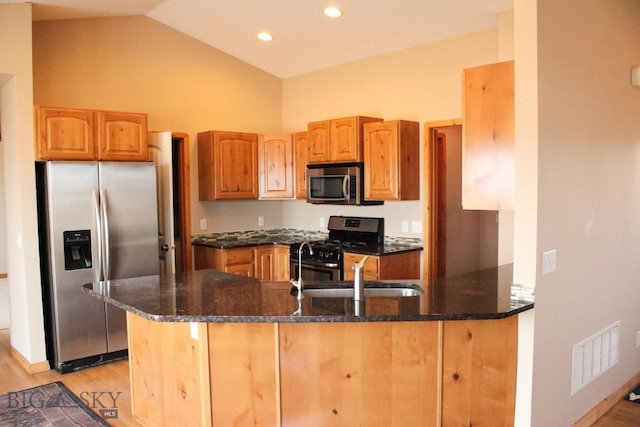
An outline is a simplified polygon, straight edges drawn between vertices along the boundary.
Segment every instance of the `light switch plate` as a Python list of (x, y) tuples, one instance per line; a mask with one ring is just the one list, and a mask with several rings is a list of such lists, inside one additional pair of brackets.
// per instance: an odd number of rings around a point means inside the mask
[(202, 230), (206, 230), (207, 228), (207, 220), (205, 219), (201, 219), (200, 222), (200, 229)]
[(555, 249), (544, 252), (542, 255), (542, 276), (556, 271), (557, 265), (557, 260), (556, 258), (557, 254)]
[(409, 231), (409, 222), (407, 221), (402, 221), (401, 224), (401, 228), (403, 233), (408, 233)]
[(258, 215), (258, 226), (264, 226), (264, 216), (260, 215), (259, 217)]

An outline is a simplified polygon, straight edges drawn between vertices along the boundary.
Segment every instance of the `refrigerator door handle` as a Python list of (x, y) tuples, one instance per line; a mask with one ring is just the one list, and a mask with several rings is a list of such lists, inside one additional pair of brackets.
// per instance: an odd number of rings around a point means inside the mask
[(98, 252), (97, 255), (98, 261), (96, 269), (96, 281), (102, 280), (103, 276), (103, 250), (102, 252), (103, 244), (103, 232), (102, 217), (100, 209), (100, 197), (99, 190), (95, 189), (93, 191), (94, 207), (96, 219), (97, 239)]
[(103, 270), (104, 280), (110, 280), (110, 273), (111, 269), (110, 260), (110, 239), (109, 216), (109, 212), (108, 207), (106, 190), (102, 189), (100, 191), (101, 206), (103, 225), (103, 247), (104, 255)]

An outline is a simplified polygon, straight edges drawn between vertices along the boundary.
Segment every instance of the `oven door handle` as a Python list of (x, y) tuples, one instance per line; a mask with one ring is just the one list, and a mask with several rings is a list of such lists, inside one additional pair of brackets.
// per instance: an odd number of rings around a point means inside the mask
[[(303, 260), (302, 265), (306, 265), (310, 266), (328, 268), (338, 268), (340, 264), (336, 263), (329, 263), (321, 261), (305, 260)], [(297, 267), (298, 261), (299, 260), (295, 260), (291, 259), (295, 264)]]

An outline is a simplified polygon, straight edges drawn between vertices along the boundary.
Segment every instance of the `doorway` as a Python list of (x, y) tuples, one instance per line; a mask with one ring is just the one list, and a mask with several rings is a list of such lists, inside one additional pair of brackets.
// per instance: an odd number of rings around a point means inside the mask
[(159, 248), (161, 275), (177, 273), (192, 270), (191, 242), (190, 183), (190, 170), (189, 139), (187, 134), (183, 133), (159, 132), (151, 132), (149, 138), (149, 159), (157, 164)]
[(430, 123), (425, 124), (425, 141), (426, 170), (424, 180), (428, 195), (426, 201), (424, 222), (427, 226), (425, 236), (424, 278), (428, 280), (454, 276), (491, 267), (498, 266), (498, 211), (466, 210), (462, 208), (462, 125), (460, 120)]

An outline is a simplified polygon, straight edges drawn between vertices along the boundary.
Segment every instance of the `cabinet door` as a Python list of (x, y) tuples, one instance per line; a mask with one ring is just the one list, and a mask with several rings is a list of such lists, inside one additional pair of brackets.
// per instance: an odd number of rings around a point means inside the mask
[(293, 143), (291, 134), (279, 134), (275, 135), (264, 135), (259, 138), (258, 151), (259, 158), (260, 192), (260, 199), (292, 199), (294, 196), (293, 151)]
[(199, 201), (211, 201), (225, 199), (257, 199), (258, 195), (257, 142), (257, 134), (210, 131), (198, 133), (198, 169)]
[[(379, 280), (379, 267), (380, 257), (376, 256), (369, 256), (364, 265), (364, 280)], [(344, 253), (344, 280), (354, 280), (354, 272), (352, 267), (354, 263), (360, 262), (365, 255), (349, 253)]]
[(258, 195), (257, 174), (257, 134), (218, 132), (215, 139), (215, 157), (216, 199), (257, 199)]
[(275, 262), (274, 275), (273, 280), (280, 281), (288, 281), (291, 279), (290, 272), (290, 267), (289, 246), (283, 245), (277, 245), (275, 248)]
[(94, 114), (92, 110), (78, 109), (67, 109), (44, 107), (35, 107), (36, 136), (36, 160), (95, 160), (97, 156), (95, 148), (94, 121)]
[(397, 122), (369, 123), (365, 129), (365, 152), (364, 159), (366, 166), (364, 173), (365, 187), (365, 199), (376, 200), (394, 200), (399, 198), (398, 181), (398, 141), (399, 131)]
[(367, 117), (357, 116), (331, 120), (330, 136), (331, 146), (331, 161), (336, 162), (359, 162), (363, 161), (363, 125), (366, 123), (382, 121), (382, 119)]
[(264, 247), (259, 247), (255, 249), (255, 260), (256, 272), (255, 277), (264, 280), (273, 280), (274, 272), (274, 263), (275, 259), (274, 255), (275, 249), (271, 246)]
[(463, 116), (463, 146), (462, 201), (463, 209), (494, 210), (512, 210), (513, 206), (515, 182), (514, 161), (514, 61), (509, 61), (466, 69), (463, 76), (464, 83), (463, 90), (464, 103)]
[(294, 133), (295, 175), (295, 191), (297, 199), (307, 199), (307, 171), (306, 167), (307, 163), (307, 131), (303, 132)]
[(104, 111), (97, 111), (96, 115), (98, 158), (101, 160), (117, 160), (144, 161), (148, 160), (147, 127), (147, 115), (140, 113), (128, 113)]
[(331, 158), (330, 123), (329, 119), (324, 121), (314, 122), (308, 123), (307, 140), (307, 163), (320, 163), (329, 162)]
[(364, 178), (365, 182), (365, 199), (376, 200), (419, 200), (420, 193), (419, 122), (400, 120), (394, 121), (364, 124), (364, 160), (366, 165)]
[(230, 273), (251, 277), (256, 277), (255, 271), (254, 252), (254, 248), (250, 247), (249, 248), (245, 248), (222, 250), (223, 258), (224, 271)]

